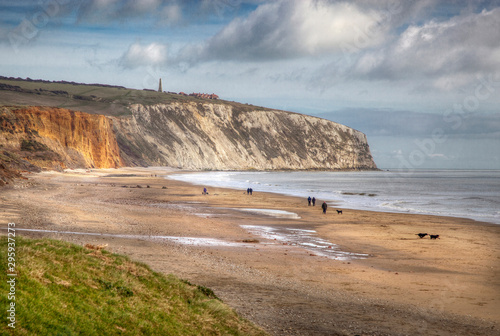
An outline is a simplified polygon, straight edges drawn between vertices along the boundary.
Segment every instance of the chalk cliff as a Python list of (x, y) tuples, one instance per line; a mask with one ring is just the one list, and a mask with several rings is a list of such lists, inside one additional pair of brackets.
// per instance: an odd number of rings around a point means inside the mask
[(132, 116), (113, 118), (123, 159), (127, 164), (160, 165), (192, 169), (232, 170), (311, 169), (376, 169), (365, 135), (349, 127), (323, 119), (290, 112), (262, 109), (242, 108), (235, 105), (215, 103), (176, 102), (167, 104), (146, 105), (136, 104), (130, 106)]

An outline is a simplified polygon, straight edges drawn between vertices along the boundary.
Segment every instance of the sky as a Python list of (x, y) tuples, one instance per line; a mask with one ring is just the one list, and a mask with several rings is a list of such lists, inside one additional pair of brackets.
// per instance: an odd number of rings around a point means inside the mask
[(0, 0), (0, 75), (25, 78), (110, 84), (139, 89), (157, 89), (161, 77), (164, 91), (216, 93), (223, 99), (312, 115), (341, 123), (359, 130), (367, 135), (372, 153), (379, 168), (422, 169), (500, 169), (500, 1), (375, 0), (199, 0), (68, 0), (12, 1)]

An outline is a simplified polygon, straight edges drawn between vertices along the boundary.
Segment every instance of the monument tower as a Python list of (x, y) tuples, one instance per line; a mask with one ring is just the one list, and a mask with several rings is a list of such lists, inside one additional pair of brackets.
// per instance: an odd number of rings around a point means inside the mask
[(159, 85), (158, 92), (163, 92), (162, 87), (162, 81), (160, 77), (159, 81)]

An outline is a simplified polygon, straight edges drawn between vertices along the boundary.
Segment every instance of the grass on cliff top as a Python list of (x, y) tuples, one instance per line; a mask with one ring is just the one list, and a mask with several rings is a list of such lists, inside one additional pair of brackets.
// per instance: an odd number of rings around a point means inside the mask
[[(25, 106), (49, 106), (81, 111), (93, 114), (101, 114), (111, 116), (122, 116), (130, 114), (128, 107), (132, 104), (150, 105), (163, 103), (166, 104), (175, 102), (184, 103), (206, 103), (230, 105), (237, 111), (269, 110), (266, 108), (224, 100), (214, 100), (204, 99), (188, 96), (182, 96), (177, 94), (115, 87), (107, 87), (95, 85), (88, 85), (61, 83), (46, 83), (21, 80), (0, 78), (0, 84), (6, 84), (28, 90), (46, 90), (36, 93), (17, 92), (6, 90), (0, 90), (0, 105)], [(65, 91), (71, 95), (76, 95), (82, 97), (93, 97), (98, 99), (96, 100), (77, 99), (63, 94), (54, 94), (53, 91)]]
[[(6, 310), (11, 301), (7, 298), (10, 288), (4, 277), (0, 283), (2, 315), (1, 335), (187, 335), (265, 335), (265, 333), (249, 322), (241, 318), (230, 308), (217, 299), (211, 290), (200, 286), (194, 286), (171, 275), (167, 276), (153, 272), (148, 266), (132, 261), (127, 257), (102, 250), (91, 249), (61, 241), (47, 239), (35, 240), (16, 236), (15, 251), (16, 270), (18, 274), (15, 290), (16, 323), (14, 329), (8, 326)], [(8, 273), (7, 237), (0, 237), (1, 270), (2, 274)]]

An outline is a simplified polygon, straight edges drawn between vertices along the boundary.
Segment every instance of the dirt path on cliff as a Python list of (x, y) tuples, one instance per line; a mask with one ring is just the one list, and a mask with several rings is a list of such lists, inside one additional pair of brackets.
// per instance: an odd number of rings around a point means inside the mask
[[(498, 240), (500, 233), (498, 227), (465, 220), (435, 217), (348, 211), (340, 217), (333, 213), (326, 216), (304, 205), (303, 200), (272, 194), (256, 194), (247, 197), (241, 190), (211, 189), (209, 195), (202, 195), (199, 187), (161, 178), (162, 172), (143, 169), (122, 169), (68, 173), (43, 173), (10, 189), (0, 191), (2, 205), (1, 228), (8, 222), (15, 221), (19, 234), (35, 237), (50, 237), (82, 244), (108, 245), (107, 249), (146, 263), (159, 272), (172, 273), (191, 282), (212, 288), (219, 297), (245, 317), (260, 325), (273, 335), (500, 335), (498, 324), (500, 320), (499, 279), (496, 266), (500, 257)], [(366, 258), (358, 259), (348, 253), (341, 259), (289, 242), (301, 232), (317, 235), (320, 240), (330, 241), (338, 252), (366, 254)], [(438, 227), (443, 237), (440, 241), (418, 240), (413, 236), (416, 222), (422, 229)], [(297, 214), (301, 218), (279, 217), (241, 210), (241, 208), (281, 210)], [(249, 226), (267, 229), (267, 237), (250, 230)], [(283, 239), (282, 233), (291, 231), (295, 236)], [(45, 231), (21, 231), (20, 228)]]

